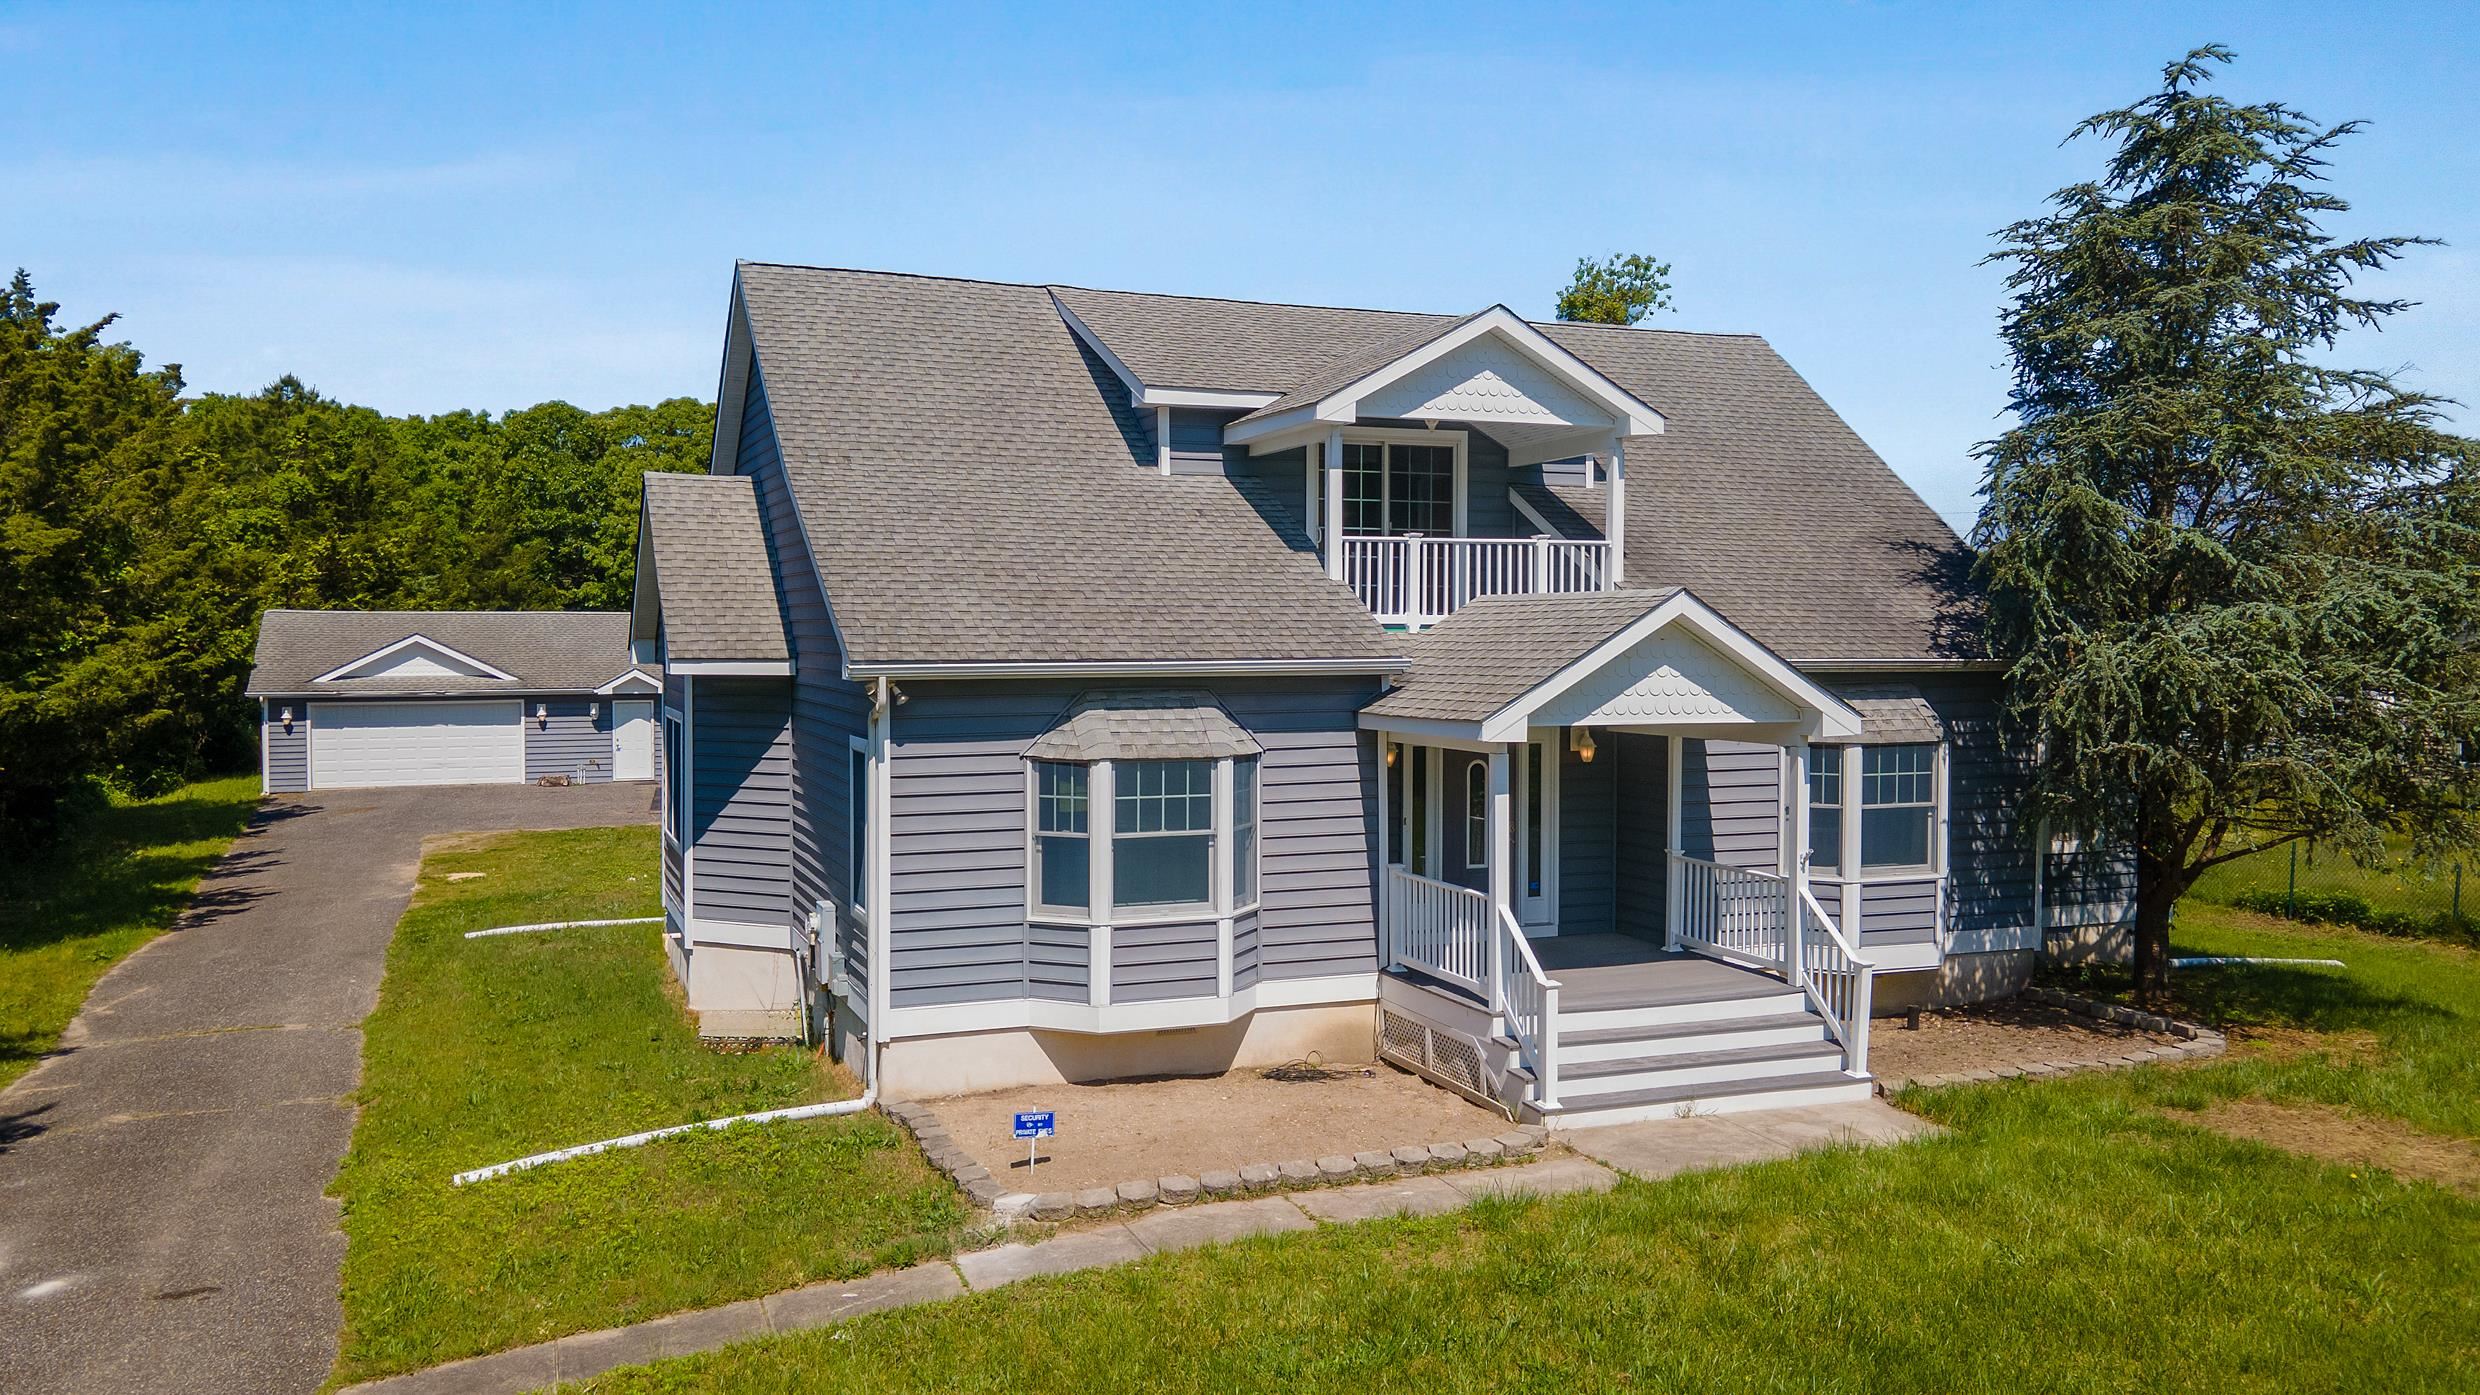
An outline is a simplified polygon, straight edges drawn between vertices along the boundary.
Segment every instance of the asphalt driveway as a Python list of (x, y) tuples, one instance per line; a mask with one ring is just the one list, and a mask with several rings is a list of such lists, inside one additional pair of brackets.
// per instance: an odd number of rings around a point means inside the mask
[(184, 921), (105, 975), (51, 1057), (0, 1095), (0, 1389), (34, 1391), (314, 1391), (337, 1353), (342, 1237), (336, 1204), (323, 1195), (350, 1140), (363, 1020), (375, 1004), (390, 936), (412, 892), (423, 838), (439, 833), (652, 822), (652, 785), (520, 786), (326, 792), (271, 801), (205, 882)]

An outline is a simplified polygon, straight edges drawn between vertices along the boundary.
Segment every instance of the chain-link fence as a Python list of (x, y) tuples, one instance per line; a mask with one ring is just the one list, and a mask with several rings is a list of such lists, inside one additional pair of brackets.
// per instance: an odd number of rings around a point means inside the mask
[(2432, 862), (2411, 857), (2403, 846), (2390, 846), (2383, 862), (2365, 867), (2331, 848), (2299, 841), (2234, 860), (2208, 871), (2190, 891), (2195, 898), (2315, 923), (2349, 924), (2384, 933), (2471, 938), (2475, 913), (2480, 913), (2480, 865), (2452, 858)]

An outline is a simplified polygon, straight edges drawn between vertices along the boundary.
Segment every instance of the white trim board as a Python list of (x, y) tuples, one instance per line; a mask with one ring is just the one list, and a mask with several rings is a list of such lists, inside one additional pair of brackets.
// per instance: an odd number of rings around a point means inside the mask
[(792, 676), (796, 666), (790, 661), (667, 660), (666, 672), (702, 676)]
[(850, 665), (853, 677), (974, 679), (1265, 676), (1383, 675), (1407, 672), (1411, 661), (1391, 656), (1349, 659), (1308, 659), (1054, 662), (894, 662)]
[(1376, 1001), (1379, 977), (1375, 972), (1301, 979), (1265, 980), (1224, 997), (1187, 998), (1103, 1006), (1046, 1000), (1018, 999), (962, 1004), (888, 1008), (885, 1039), (1027, 1029), (1092, 1034), (1169, 1030), (1227, 1024), (1269, 1008), (1339, 1005)]

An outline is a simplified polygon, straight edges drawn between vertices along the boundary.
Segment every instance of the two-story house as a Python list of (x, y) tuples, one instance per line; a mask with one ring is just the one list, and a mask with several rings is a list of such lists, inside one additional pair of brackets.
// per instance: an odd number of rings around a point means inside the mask
[(711, 475), (647, 477), (633, 638), (661, 643), (667, 943), (706, 1032), (788, 1035), (810, 1014), (887, 1097), (1380, 1053), (1448, 1084), (1564, 1124), (1863, 1094), (1872, 1008), (2012, 991), (2043, 944), (2042, 848), (2017, 805), (1962, 544), (1761, 338), (1526, 321), (1500, 305), (1461, 318), (746, 263), (733, 280)]

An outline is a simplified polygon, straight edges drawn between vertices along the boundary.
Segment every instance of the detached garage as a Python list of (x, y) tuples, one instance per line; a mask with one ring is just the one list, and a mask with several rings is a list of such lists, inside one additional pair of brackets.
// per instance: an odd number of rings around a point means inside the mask
[(656, 779), (660, 669), (630, 646), (626, 612), (353, 612), (274, 610), (263, 616), (249, 694), (262, 705), (263, 786), (269, 793), (315, 789), (528, 782), (554, 777), (583, 782)]

